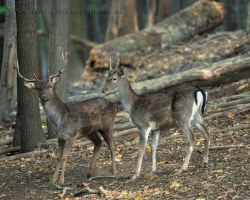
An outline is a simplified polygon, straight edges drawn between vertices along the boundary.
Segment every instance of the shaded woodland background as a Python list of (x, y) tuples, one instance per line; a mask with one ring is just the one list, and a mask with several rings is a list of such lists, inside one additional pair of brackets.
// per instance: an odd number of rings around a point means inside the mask
[[(120, 0), (116, 1), (116, 5), (112, 6), (112, 0), (88, 0), (84, 1), (78, 0), (70, 1), (70, 8), (65, 12), (69, 13), (69, 33), (73, 42), (71, 49), (73, 59), (70, 59), (69, 67), (71, 68), (75, 65), (77, 66), (75, 72), (69, 73), (69, 79), (71, 83), (78, 82), (82, 75), (78, 73), (83, 71), (90, 50), (93, 46), (128, 33), (132, 33), (153, 25), (187, 7), (198, 0), (178, 0), (174, 1), (168, 0), (147, 0), (127, 1), (127, 11), (125, 11), (124, 2)], [(49, 39), (47, 34), (49, 30), (49, 21), (51, 17), (50, 11), (52, 10), (50, 1), (38, 1), (37, 9), (39, 14), (37, 16), (39, 56), (39, 66), (43, 77), (45, 77), (48, 65)], [(219, 31), (232, 31), (246, 28), (247, 20), (247, 13), (246, 0), (222, 0), (226, 13), (227, 13), (223, 22), (217, 29)], [(118, 24), (118, 29), (124, 29), (111, 34), (108, 29), (109, 20), (112, 20), (109, 13), (110, 11), (115, 12), (117, 9), (127, 15), (132, 16), (136, 16), (138, 22), (132, 27), (127, 25), (132, 24), (131, 21), (123, 21)], [(0, 61), (2, 64), (3, 46), (3, 40), (4, 22), (6, 9), (4, 1), (0, 1), (0, 7), (0, 32)], [(42, 12), (49, 14), (41, 15)], [(97, 14), (98, 12), (104, 14)]]

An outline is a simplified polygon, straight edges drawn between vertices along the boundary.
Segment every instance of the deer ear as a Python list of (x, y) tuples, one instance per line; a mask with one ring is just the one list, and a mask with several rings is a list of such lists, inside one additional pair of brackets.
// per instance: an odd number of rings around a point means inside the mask
[(60, 80), (61, 77), (57, 76), (57, 77), (52, 78), (52, 83), (53, 85), (57, 84)]
[(36, 86), (35, 82), (24, 82), (24, 85), (29, 89), (35, 89), (36, 87)]
[(124, 71), (122, 67), (119, 67), (117, 71), (118, 71), (118, 75), (120, 76), (124, 76)]

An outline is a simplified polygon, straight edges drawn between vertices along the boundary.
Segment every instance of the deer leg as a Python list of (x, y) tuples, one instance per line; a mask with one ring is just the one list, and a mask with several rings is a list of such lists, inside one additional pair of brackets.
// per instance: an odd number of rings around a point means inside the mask
[(64, 176), (66, 164), (68, 157), (69, 153), (71, 150), (73, 144), (74, 138), (69, 138), (71, 139), (66, 140), (65, 146), (63, 150), (62, 157), (61, 155), (62, 168), (60, 177), (59, 181), (59, 185), (62, 186), (64, 185)]
[(150, 174), (151, 175), (156, 172), (156, 152), (158, 144), (159, 134), (160, 136), (160, 131), (153, 131), (152, 134), (152, 142), (151, 146), (152, 150), (152, 170)]
[(204, 150), (203, 161), (205, 168), (208, 162), (208, 155), (209, 151), (210, 139), (209, 132), (208, 134), (207, 128), (204, 122), (200, 116), (196, 116), (194, 120), (193, 121), (194, 126), (198, 128), (202, 133), (205, 139), (204, 142)]
[(140, 129), (139, 132), (140, 139), (139, 144), (139, 153), (138, 162), (136, 168), (135, 173), (130, 180), (130, 181), (134, 181), (140, 174), (141, 166), (144, 154), (145, 154), (145, 150), (147, 143), (149, 134), (151, 130), (151, 127), (146, 128), (148, 129)]
[(105, 132), (101, 132), (104, 139), (108, 145), (111, 153), (112, 167), (112, 175), (115, 175), (116, 171), (115, 155), (115, 143), (113, 137), (113, 129), (111, 129)]
[(88, 168), (87, 178), (90, 178), (92, 175), (93, 169), (95, 165), (96, 159), (97, 157), (101, 147), (101, 143), (102, 143), (100, 138), (97, 133), (98, 132), (95, 132), (93, 133), (89, 135), (88, 134), (88, 138), (94, 143), (94, 148), (93, 155), (90, 165), (89, 170)]
[(61, 165), (61, 161), (62, 155), (65, 145), (66, 141), (64, 140), (58, 139), (58, 144), (57, 159), (57, 163), (56, 168), (53, 175), (52, 179), (50, 181), (51, 184), (55, 184), (58, 178), (59, 170)]
[(186, 125), (182, 127), (180, 127), (184, 135), (185, 135), (189, 142), (189, 144), (185, 159), (183, 164), (180, 170), (177, 172), (178, 174), (182, 172), (187, 170), (191, 156), (195, 145), (195, 138), (193, 134), (193, 132), (189, 124), (187, 125)]

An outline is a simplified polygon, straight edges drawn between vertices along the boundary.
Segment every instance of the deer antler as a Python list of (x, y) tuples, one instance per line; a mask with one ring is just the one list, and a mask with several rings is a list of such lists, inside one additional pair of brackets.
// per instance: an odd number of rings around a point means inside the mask
[(21, 74), (19, 70), (19, 66), (18, 61), (17, 59), (16, 62), (12, 62), (14, 63), (14, 68), (17, 72), (20, 78), (25, 81), (28, 82), (34, 82), (39, 81), (34, 72), (35, 79), (28, 79), (26, 78), (22, 75)]
[(112, 70), (111, 61), (111, 57), (110, 60), (110, 70)]
[(117, 69), (120, 63), (120, 58), (119, 58), (117, 63), (116, 68)]
[(49, 76), (48, 79), (50, 80), (55, 77), (59, 76), (65, 71), (68, 61), (68, 57), (67, 59), (68, 52), (65, 51), (65, 48), (63, 52), (62, 50), (62, 59), (64, 64), (64, 68), (62, 70), (58, 70), (59, 72), (57, 74)]

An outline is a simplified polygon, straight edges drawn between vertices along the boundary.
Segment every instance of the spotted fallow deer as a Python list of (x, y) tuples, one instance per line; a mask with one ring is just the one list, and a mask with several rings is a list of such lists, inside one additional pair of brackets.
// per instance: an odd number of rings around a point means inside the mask
[(87, 136), (94, 144), (93, 156), (87, 173), (87, 177), (91, 177), (95, 163), (97, 157), (101, 146), (101, 140), (97, 133), (101, 133), (104, 139), (107, 143), (110, 149), (112, 162), (112, 175), (115, 175), (116, 171), (115, 158), (115, 145), (113, 137), (113, 126), (117, 111), (116, 105), (103, 98), (97, 98), (85, 101), (80, 101), (62, 102), (55, 92), (55, 86), (59, 81), (62, 73), (64, 72), (67, 65), (67, 54), (64, 52), (62, 56), (64, 64), (64, 69), (59, 71), (57, 74), (47, 77), (47, 79), (39, 80), (34, 73), (35, 79), (28, 79), (21, 75), (17, 64), (15, 68), (19, 76), (23, 81), (25, 86), (29, 89), (34, 89), (38, 90), (39, 96), (44, 110), (47, 117), (52, 124), (55, 131), (58, 137), (58, 142), (57, 165), (50, 183), (54, 184), (57, 182), (60, 166), (62, 166), (60, 177), (58, 184), (62, 186), (64, 183), (64, 179), (65, 167), (69, 153), (71, 149), (74, 139), (83, 136)]
[(124, 71), (118, 61), (116, 68), (112, 69), (110, 60), (110, 69), (104, 86), (102, 92), (106, 94), (112, 93), (116, 93), (120, 100), (123, 107), (129, 114), (133, 123), (138, 129), (140, 139), (139, 146), (139, 157), (135, 172), (130, 181), (134, 181), (140, 174), (141, 166), (147, 143), (149, 134), (152, 130), (152, 169), (151, 174), (156, 171), (156, 152), (160, 131), (169, 129), (171, 127), (178, 125), (180, 129), (189, 142), (189, 146), (187, 152), (184, 162), (181, 168), (177, 173), (187, 170), (189, 162), (195, 143), (195, 138), (191, 128), (191, 123), (201, 131), (205, 138), (204, 145), (205, 150), (204, 151), (203, 163), (206, 165), (208, 162), (208, 156), (210, 140), (208, 131), (202, 117), (207, 101), (207, 92), (197, 87), (193, 87), (188, 85), (179, 86), (174, 90), (167, 93), (147, 95), (139, 95), (135, 93), (124, 73)]

